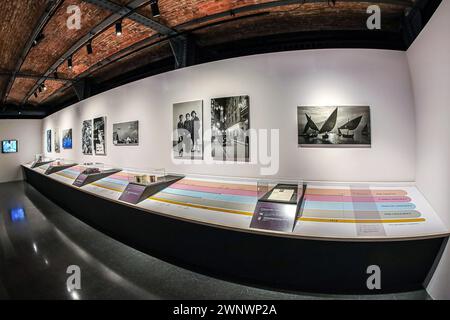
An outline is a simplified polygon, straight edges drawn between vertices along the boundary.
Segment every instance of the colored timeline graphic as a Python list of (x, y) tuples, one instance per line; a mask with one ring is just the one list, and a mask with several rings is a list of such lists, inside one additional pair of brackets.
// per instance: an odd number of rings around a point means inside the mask
[(406, 191), (401, 189), (373, 188), (369, 187), (365, 188), (348, 186), (341, 188), (326, 188), (315, 186), (308, 186), (306, 191), (301, 216), (297, 219), (301, 222), (346, 223), (355, 224), (356, 230), (358, 235), (386, 235), (385, 229), (383, 224), (392, 223), (416, 223), (425, 221), (420, 212), (416, 210), (416, 206)]

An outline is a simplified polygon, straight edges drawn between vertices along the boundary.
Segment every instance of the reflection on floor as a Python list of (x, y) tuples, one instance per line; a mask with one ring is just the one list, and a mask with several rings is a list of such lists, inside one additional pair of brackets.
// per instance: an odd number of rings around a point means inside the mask
[[(430, 299), (425, 291), (383, 295), (368, 296), (316, 295), (268, 290), (225, 281), (189, 271), (144, 254), (114, 240), (76, 219), (44, 197), (32, 187), (22, 182), (0, 184), (0, 299)], [(78, 265), (81, 270), (81, 290), (68, 290), (66, 283), (69, 276), (66, 272), (69, 265)]]

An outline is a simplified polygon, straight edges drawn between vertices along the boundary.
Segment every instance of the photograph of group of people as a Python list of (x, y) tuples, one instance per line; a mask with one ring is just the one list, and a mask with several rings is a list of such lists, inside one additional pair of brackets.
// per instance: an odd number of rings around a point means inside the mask
[(203, 101), (201, 100), (196, 101), (186, 102), (174, 104), (173, 109), (173, 126), (175, 133), (173, 139), (173, 152), (174, 158), (181, 159), (203, 159), (203, 126), (202, 122), (203, 116)]

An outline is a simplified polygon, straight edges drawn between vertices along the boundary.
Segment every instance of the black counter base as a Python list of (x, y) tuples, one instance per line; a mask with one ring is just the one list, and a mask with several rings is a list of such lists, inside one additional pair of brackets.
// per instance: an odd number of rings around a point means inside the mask
[[(64, 209), (83, 221), (114, 238), (151, 255), (202, 273), (249, 284), (307, 292), (354, 294), (370, 294), (409, 291), (422, 288), (446, 237), (416, 240), (355, 242), (349, 241), (330, 241), (285, 237), (232, 230), (185, 221), (142, 210), (88, 193), (57, 181), (28, 168), (24, 167), (27, 182)], [(371, 290), (367, 289), (367, 268), (372, 265), (380, 266), (381, 274), (381, 290)]]

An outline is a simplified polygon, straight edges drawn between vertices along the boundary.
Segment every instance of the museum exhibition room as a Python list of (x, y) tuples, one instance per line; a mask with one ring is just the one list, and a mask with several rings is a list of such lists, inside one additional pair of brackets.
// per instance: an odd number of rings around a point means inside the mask
[[(450, 0), (393, 0), (371, 1), (333, 0), (5, 0), (0, 2), (0, 256), (0, 300), (190, 300), (194, 301), (227, 300), (450, 300), (450, 290), (450, 126)], [(180, 306), (166, 312), (206, 318), (206, 310)], [(256, 315), (281, 311), (267, 304), (252, 304)], [(247, 313), (234, 302), (229, 303), (240, 316)], [(224, 309), (207, 310), (209, 315), (228, 311)]]

